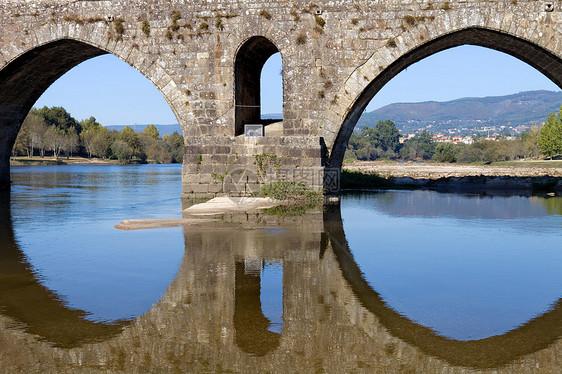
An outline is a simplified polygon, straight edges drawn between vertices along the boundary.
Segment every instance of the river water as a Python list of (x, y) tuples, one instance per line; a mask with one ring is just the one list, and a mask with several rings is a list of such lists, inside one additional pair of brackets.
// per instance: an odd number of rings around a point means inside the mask
[(181, 166), (139, 166), (68, 166), (16, 167), (12, 168), (13, 191), (0, 199), (0, 323), (0, 372), (283, 372), (385, 372), (465, 372), (466, 368), (497, 372), (561, 372), (562, 366), (562, 197), (440, 193), (429, 191), (381, 191), (343, 194), (341, 204), (294, 217), (248, 214), (228, 215), (213, 223), (186, 227), (130, 231), (117, 230), (114, 226), (126, 218), (181, 218)]

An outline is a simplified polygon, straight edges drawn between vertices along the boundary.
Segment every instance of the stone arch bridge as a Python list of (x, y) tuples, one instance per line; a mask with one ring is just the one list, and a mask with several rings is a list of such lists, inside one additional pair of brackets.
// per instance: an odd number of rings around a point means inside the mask
[[(510, 0), (491, 1), (479, 0), (450, 1), (402, 0), (307, 1), (207, 0), (35, 0), (4, 0), (0, 6), (0, 186), (9, 188), (9, 156), (22, 121), (39, 96), (58, 78), (77, 64), (101, 54), (112, 53), (138, 70), (158, 88), (173, 110), (182, 129), (186, 145), (183, 170), (183, 195), (246, 194), (256, 190), (264, 182), (279, 180), (300, 181), (314, 188), (338, 192), (338, 177), (346, 145), (358, 118), (370, 100), (384, 84), (406, 67), (436, 52), (464, 44), (478, 45), (508, 53), (530, 64), (562, 87), (562, 1)], [(283, 121), (271, 132), (266, 125), (264, 137), (244, 136), (245, 124), (266, 124), (260, 118), (260, 72), (266, 60), (277, 51), (281, 53), (283, 64)]]

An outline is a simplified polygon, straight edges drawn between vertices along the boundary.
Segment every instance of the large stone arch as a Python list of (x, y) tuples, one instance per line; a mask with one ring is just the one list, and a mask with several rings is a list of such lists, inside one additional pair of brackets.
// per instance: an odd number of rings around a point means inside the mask
[(194, 126), (188, 129), (187, 125), (193, 117), (183, 93), (179, 91), (173, 79), (160, 65), (156, 59), (146, 57), (138, 49), (138, 45), (112, 40), (106, 37), (105, 26), (82, 26), (95, 28), (88, 33), (92, 38), (84, 38), (85, 31), (75, 27), (70, 27), (59, 35), (46, 38), (41, 34), (26, 36), (36, 43), (28, 46), (23, 40), (14, 41), (12, 47), (4, 49), (14, 52), (12, 56), (2, 55), (4, 60), (0, 67), (0, 189), (8, 189), (10, 184), (9, 173), (9, 160), (12, 148), (24, 118), (37, 100), (48, 87), (64, 74), (79, 64), (91, 58), (109, 53), (114, 55), (130, 65), (155, 85), (170, 106), (182, 128), (184, 135), (187, 133), (200, 135), (200, 131)]
[[(359, 118), (370, 101), (384, 85), (400, 72), (412, 64), (438, 52), (461, 45), (476, 45), (500, 51), (511, 55), (531, 65), (562, 88), (562, 60), (559, 44), (556, 37), (558, 33), (548, 26), (535, 24), (527, 29), (519, 27), (515, 30), (510, 27), (511, 23), (503, 24), (505, 30), (477, 25), (485, 22), (476, 22), (476, 26), (460, 27), (453, 31), (435, 36), (426, 41), (436, 27), (431, 29), (424, 27), (408, 32), (396, 38), (391, 39), (365, 63), (353, 72), (338, 93), (339, 102), (333, 104), (329, 110), (328, 120), (335, 117), (341, 120), (341, 124), (332, 126), (338, 130), (334, 132), (326, 132), (325, 137), (331, 151), (329, 163), (332, 167), (341, 167), (347, 143)], [(435, 24), (455, 22), (449, 18), (442, 20), (435, 20)], [(504, 17), (511, 19), (511, 14)]]

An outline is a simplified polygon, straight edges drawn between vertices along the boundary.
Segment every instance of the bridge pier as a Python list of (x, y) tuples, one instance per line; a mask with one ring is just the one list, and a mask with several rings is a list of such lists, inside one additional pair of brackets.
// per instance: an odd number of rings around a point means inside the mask
[(3, 156), (0, 162), (0, 191), (10, 190), (10, 172), (9, 157), (5, 161)]
[[(280, 136), (264, 137), (226, 136), (214, 136), (192, 137), (186, 139), (182, 183), (183, 190), (182, 198), (214, 197), (218, 195), (245, 196), (257, 193), (263, 185), (281, 181), (303, 183), (306, 187), (318, 191), (339, 192), (339, 169), (330, 169), (325, 166), (326, 151), (321, 137), (308, 136)], [(337, 174), (336, 178), (331, 176)]]
[(0, 123), (0, 191), (9, 190), (11, 185), (10, 178), (10, 159), (12, 152), (12, 148), (15, 142), (20, 126), (16, 126), (7, 124)]

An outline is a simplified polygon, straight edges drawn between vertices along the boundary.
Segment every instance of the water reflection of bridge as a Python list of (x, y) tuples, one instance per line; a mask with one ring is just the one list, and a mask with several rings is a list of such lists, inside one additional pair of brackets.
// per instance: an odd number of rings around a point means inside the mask
[[(0, 317), (1, 371), (11, 372), (18, 368), (24, 372), (63, 372), (121, 370), (128, 372), (217, 372), (229, 370), (233, 372), (310, 372), (315, 371), (338, 372), (463, 372), (463, 367), (499, 368), (500, 372), (555, 371), (560, 369), (562, 306), (560, 300), (553, 309), (523, 326), (500, 336), (469, 342), (454, 341), (439, 336), (429, 329), (414, 323), (390, 309), (364, 279), (348, 248), (338, 209), (282, 223), (285, 232), (270, 232), (255, 228), (255, 222), (185, 230), (186, 250), (181, 269), (160, 302), (153, 309), (125, 327), (98, 324), (84, 321), (82, 312), (68, 309), (49, 291), (42, 287), (29, 270), (15, 241), (9, 219), (9, 205), (3, 204), (1, 219), (3, 279), (16, 279), (2, 286), (1, 301), (4, 314)], [(281, 334), (270, 332), (259, 301), (259, 275), (244, 271), (252, 262), (246, 259), (283, 261), (283, 326)], [(43, 329), (45, 317), (58, 315), (65, 323), (54, 323)], [(34, 291), (19, 294), (17, 290), (27, 288)], [(14, 326), (14, 322), (24, 322), (25, 326)], [(87, 340), (88, 344), (72, 344)]]

